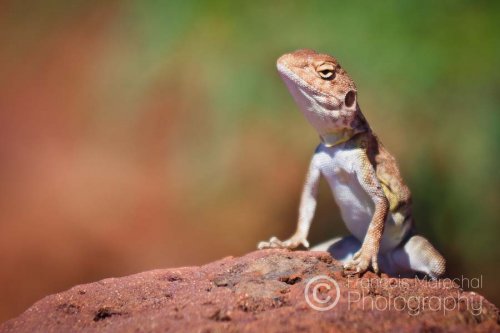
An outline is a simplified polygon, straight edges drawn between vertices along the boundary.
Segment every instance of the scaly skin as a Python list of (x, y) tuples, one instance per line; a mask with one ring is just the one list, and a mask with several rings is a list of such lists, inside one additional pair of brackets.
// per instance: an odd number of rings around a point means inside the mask
[(445, 271), (445, 260), (424, 237), (414, 234), (411, 210), (411, 195), (400, 174), (395, 158), (385, 149), (369, 126), (359, 107), (356, 86), (345, 70), (341, 68), (336, 59), (326, 54), (319, 54), (311, 50), (299, 50), (280, 57), (277, 62), (279, 72), (302, 112), (319, 134), (321, 142), (312, 158), (301, 199), (297, 229), (293, 236), (283, 242), (273, 236), (269, 241), (259, 243), (258, 248), (295, 248), (301, 245), (309, 247), (307, 237), (315, 210), (318, 184), (321, 174), (327, 179), (346, 225), (353, 235), (342, 239), (335, 239), (319, 246), (315, 249), (328, 251), (336, 258), (343, 261), (345, 270), (350, 273), (362, 273), (370, 268), (379, 273), (379, 261), (381, 265), (381, 270), (393, 275), (424, 273), (435, 279)]

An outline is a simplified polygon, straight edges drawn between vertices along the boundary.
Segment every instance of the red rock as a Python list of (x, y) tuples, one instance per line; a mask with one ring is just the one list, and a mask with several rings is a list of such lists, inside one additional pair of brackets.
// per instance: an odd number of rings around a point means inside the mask
[[(344, 277), (338, 262), (324, 252), (291, 252), (283, 250), (267, 250), (254, 252), (239, 258), (230, 257), (199, 267), (155, 270), (120, 278), (113, 278), (74, 287), (70, 290), (46, 297), (35, 304), (19, 316), (0, 325), (0, 332), (160, 332), (173, 331), (196, 332), (350, 332), (364, 331), (427, 332), (500, 332), (500, 319), (498, 309), (483, 297), (471, 292), (465, 292), (452, 282), (443, 280), (437, 282), (412, 279), (400, 279), (368, 273), (361, 277)], [(320, 311), (313, 309), (306, 300), (304, 293), (308, 280), (321, 275), (335, 279), (339, 289), (338, 303), (330, 310)], [(321, 286), (316, 289), (321, 299), (331, 298), (324, 305), (330, 305), (338, 296), (332, 281), (329, 286)]]

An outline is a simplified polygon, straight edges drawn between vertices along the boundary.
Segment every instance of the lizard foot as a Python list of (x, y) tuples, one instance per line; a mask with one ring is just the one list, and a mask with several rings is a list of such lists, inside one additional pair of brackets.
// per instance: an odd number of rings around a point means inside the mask
[(295, 235), (288, 239), (289, 240), (281, 241), (277, 237), (273, 237), (268, 241), (263, 241), (258, 244), (258, 249), (280, 248), (281, 249), (294, 249), (301, 245), (309, 249), (309, 243), (306, 238), (300, 235)]
[(377, 254), (372, 254), (368, 251), (364, 251), (361, 249), (355, 253), (352, 260), (344, 265), (344, 269), (347, 274), (361, 274), (367, 271), (369, 268), (371, 266), (376, 274), (378, 274), (379, 270), (377, 258)]

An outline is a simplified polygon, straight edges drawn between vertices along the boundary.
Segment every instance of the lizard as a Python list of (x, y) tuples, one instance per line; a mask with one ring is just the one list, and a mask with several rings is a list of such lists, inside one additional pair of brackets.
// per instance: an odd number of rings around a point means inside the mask
[(360, 109), (356, 84), (334, 57), (306, 48), (282, 55), (277, 61), (277, 70), (302, 113), (319, 135), (321, 141), (317, 147), (310, 162), (300, 201), (298, 221), (295, 233), (287, 240), (282, 241), (275, 237), (257, 244), (259, 249), (274, 248), (294, 249), (302, 245), (309, 249), (308, 235), (317, 204), (318, 186), (321, 176), (326, 178), (347, 228), (352, 235), (335, 238), (310, 249), (328, 251), (334, 258), (342, 262), (344, 271), (350, 274), (362, 274), (371, 268), (377, 274), (381, 272), (395, 276), (427, 275), (434, 280), (444, 274), (446, 263), (444, 258), (426, 238), (416, 233), (411, 207), (412, 203), (411, 192), (403, 180), (396, 160), (387, 150), (372, 130)]

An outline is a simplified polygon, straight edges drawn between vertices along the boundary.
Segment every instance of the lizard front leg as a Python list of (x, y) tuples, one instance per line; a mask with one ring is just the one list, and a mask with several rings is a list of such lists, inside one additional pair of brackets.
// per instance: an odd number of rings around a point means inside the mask
[(359, 183), (373, 201), (375, 205), (375, 209), (360, 250), (354, 254), (353, 260), (344, 265), (345, 269), (354, 273), (364, 273), (371, 266), (377, 274), (379, 270), (377, 258), (379, 252), (380, 244), (385, 224), (389, 209), (389, 203), (384, 193), (380, 183), (376, 176), (376, 173), (364, 149), (362, 149), (359, 158), (354, 165), (356, 176)]
[(299, 209), (299, 217), (296, 232), (289, 239), (282, 241), (275, 237), (273, 237), (268, 241), (263, 241), (258, 244), (258, 249), (277, 248), (283, 248), (294, 249), (301, 245), (307, 248), (309, 247), (309, 243), (307, 239), (309, 231), (317, 204), (317, 195), (319, 182), (321, 173), (319, 167), (315, 161), (315, 155), (311, 160), (305, 183), (303, 189)]

